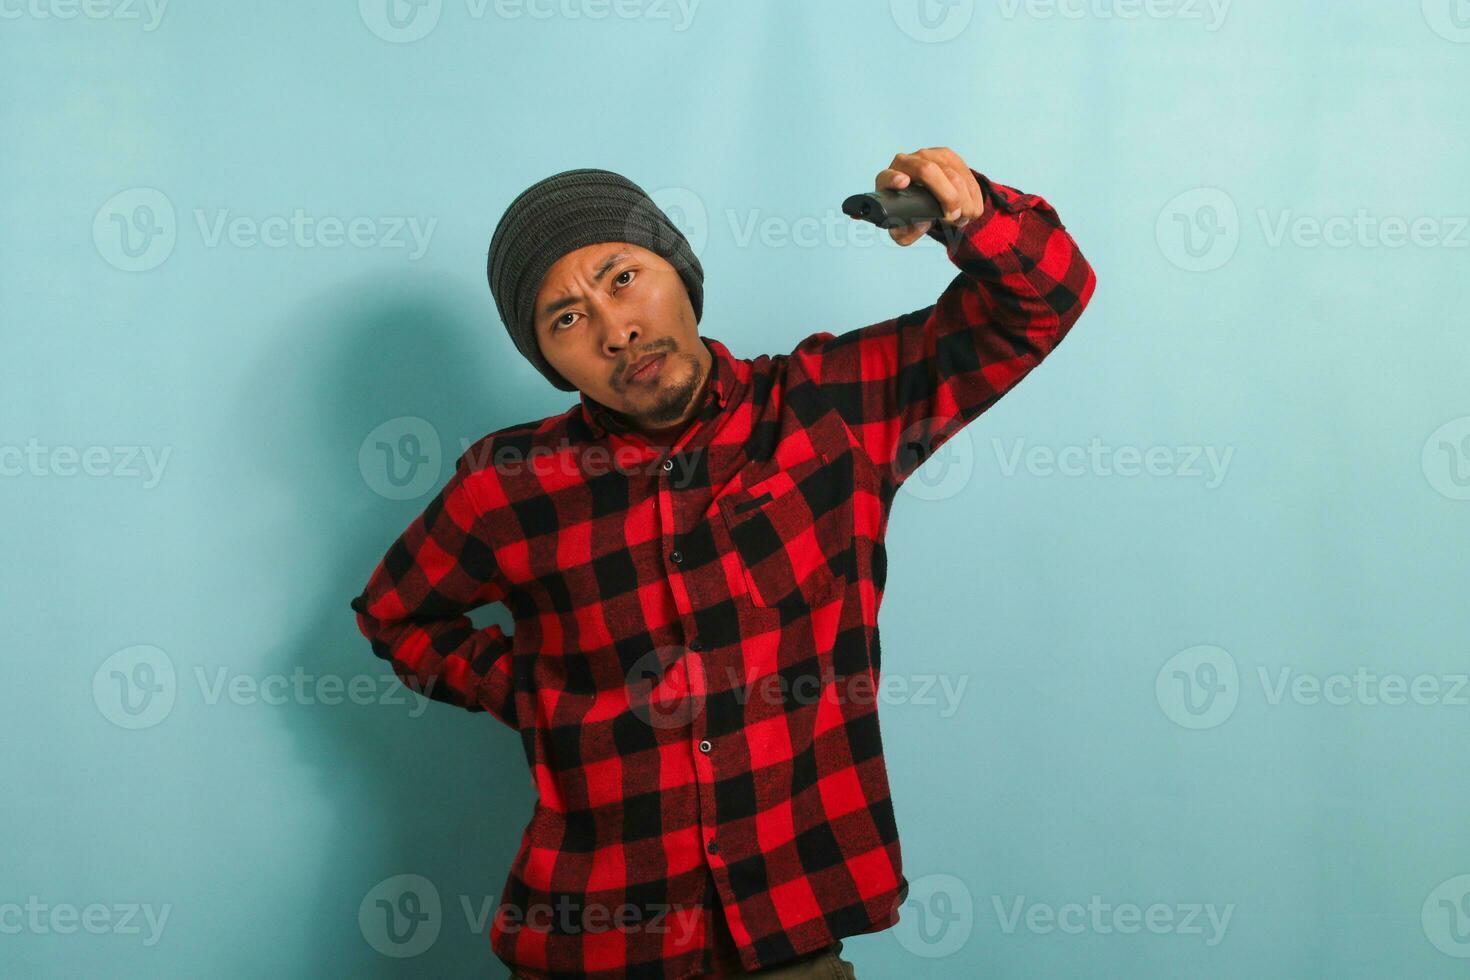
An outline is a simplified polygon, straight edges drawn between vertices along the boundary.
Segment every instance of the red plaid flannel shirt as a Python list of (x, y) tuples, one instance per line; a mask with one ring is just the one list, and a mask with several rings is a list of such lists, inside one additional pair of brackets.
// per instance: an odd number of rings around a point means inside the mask
[[(705, 407), (671, 446), (653, 445), (586, 396), (566, 413), (492, 432), (466, 450), (446, 485), (388, 551), (352, 605), (361, 631), (404, 682), (431, 699), (490, 714), (518, 732), (538, 795), (488, 934), (497, 957), (531, 978), (687, 978), (713, 970), (719, 958), (711, 914), (722, 913), (744, 969), (768, 966), (895, 923), (907, 892), (876, 710), (887, 516), (900, 483), (964, 425), (990, 407), (1056, 347), (1091, 299), (1095, 274), (1047, 201), (977, 176), (986, 198), (986, 213), (950, 233), (945, 252), (960, 271), (932, 306), (841, 334), (815, 332), (788, 354), (737, 360), (719, 340), (702, 337), (714, 357)], [(467, 610), (503, 602), (514, 616), (514, 633), (472, 627)]]

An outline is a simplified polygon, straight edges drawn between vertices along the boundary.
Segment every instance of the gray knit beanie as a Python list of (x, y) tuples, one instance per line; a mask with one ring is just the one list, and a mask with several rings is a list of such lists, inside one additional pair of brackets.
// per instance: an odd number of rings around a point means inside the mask
[(671, 263), (684, 281), (697, 322), (702, 314), (702, 267), (684, 235), (637, 184), (613, 172), (592, 167), (564, 171), (543, 179), (524, 190), (510, 203), (493, 233), (487, 260), (487, 277), (499, 314), (518, 350), (557, 388), (567, 391), (578, 390), (551, 366), (540, 350), (534, 327), (532, 307), (546, 271), (563, 255), (589, 244), (620, 241), (645, 247)]

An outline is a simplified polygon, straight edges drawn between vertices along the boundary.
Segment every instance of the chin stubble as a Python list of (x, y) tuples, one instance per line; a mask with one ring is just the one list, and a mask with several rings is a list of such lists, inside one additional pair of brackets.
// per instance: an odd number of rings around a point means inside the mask
[(659, 392), (656, 404), (651, 408), (647, 418), (653, 425), (673, 423), (684, 413), (701, 380), (698, 361), (693, 355), (671, 352), (666, 356), (671, 362), (675, 357), (689, 364), (691, 369), (686, 380)]

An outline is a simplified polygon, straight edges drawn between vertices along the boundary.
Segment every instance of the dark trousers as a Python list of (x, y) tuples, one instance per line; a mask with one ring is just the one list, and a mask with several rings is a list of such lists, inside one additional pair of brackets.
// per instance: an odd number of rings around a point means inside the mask
[[(843, 943), (839, 940), (822, 952), (814, 955), (809, 954), (790, 964), (779, 964), (754, 971), (720, 972), (705, 975), (709, 978), (734, 977), (759, 977), (768, 980), (856, 980), (854, 965), (841, 957)], [(525, 980), (520, 975), (512, 973), (509, 980)]]

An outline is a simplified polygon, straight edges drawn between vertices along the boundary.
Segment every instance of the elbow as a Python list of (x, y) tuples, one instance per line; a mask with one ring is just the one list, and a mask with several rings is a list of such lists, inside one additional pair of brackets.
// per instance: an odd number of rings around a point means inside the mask
[(1079, 250), (1074, 249), (1066, 273), (1043, 299), (1057, 316), (1056, 341), (1060, 340), (1072, 327), (1090, 303), (1096, 287), (1096, 275), (1091, 265)]

